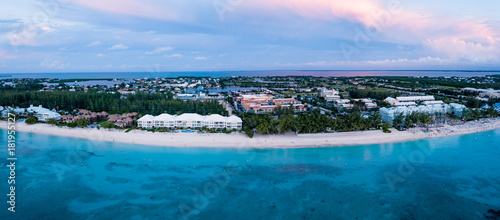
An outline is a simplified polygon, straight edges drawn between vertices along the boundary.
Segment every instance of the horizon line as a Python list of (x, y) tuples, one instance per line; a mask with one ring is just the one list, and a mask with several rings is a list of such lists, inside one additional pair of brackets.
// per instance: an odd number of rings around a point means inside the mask
[[(150, 73), (193, 73), (216, 72), (278, 72), (283, 71), (283, 72), (287, 71), (294, 72), (324, 72), (328, 71), (335, 72), (363, 72), (361, 71), (378, 72), (386, 71), (389, 72), (398, 72), (396, 71), (405, 72), (415, 71), (418, 72), (429, 72), (433, 71), (440, 72), (500, 72), (500, 70), (440, 70), (425, 69), (421, 70), (209, 70), (187, 71), (167, 71), (149, 72)], [(146, 71), (111, 71), (107, 72), (95, 71), (70, 71), (66, 72), (34, 72), (0, 73), (0, 75), (17, 74), (56, 74), (77, 73), (149, 73)]]

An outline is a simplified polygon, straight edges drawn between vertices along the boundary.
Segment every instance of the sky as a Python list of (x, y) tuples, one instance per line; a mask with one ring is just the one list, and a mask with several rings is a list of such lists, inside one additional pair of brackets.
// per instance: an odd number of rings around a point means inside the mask
[(18, 0), (3, 2), (0, 11), (0, 73), (77, 72), (147, 72), (192, 71), (275, 70), (500, 70), (500, 4), (498, 0), (341, 0), (196, 0), (182, 1), (168, 0)]

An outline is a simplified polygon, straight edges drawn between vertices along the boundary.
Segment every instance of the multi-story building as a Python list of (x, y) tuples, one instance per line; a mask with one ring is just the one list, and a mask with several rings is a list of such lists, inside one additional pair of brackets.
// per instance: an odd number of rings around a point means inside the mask
[(340, 99), (339, 92), (339, 91), (334, 89), (330, 90), (325, 88), (322, 88), (321, 91), (321, 97), (322, 97), (327, 101), (331, 101), (338, 100)]
[(210, 129), (212, 128), (217, 129), (240, 130), (242, 129), (242, 121), (240, 117), (234, 116), (225, 117), (217, 114), (210, 115), (204, 116), (197, 114), (185, 113), (187, 114), (177, 115), (163, 114), (158, 116), (146, 115), (142, 117), (138, 120), (138, 127), (147, 129), (156, 128), (168, 128), (175, 129), (173, 128), (190, 129), (197, 129), (205, 127)]
[(244, 111), (247, 112), (259, 114), (266, 113), (272, 113), (275, 109), (279, 107), (286, 108), (292, 106), (295, 112), (304, 112), (307, 110), (305, 106), (295, 99), (293, 98), (289, 98), (275, 99), (273, 95), (267, 95), (262, 94), (258, 95), (243, 95), (234, 99), (239, 102)]
[(464, 91), (475, 92), (479, 93), (479, 96), (482, 97), (490, 98), (491, 99), (500, 98), (500, 90), (496, 90), (489, 88), (491, 89), (483, 89), (469, 88), (465, 88), (461, 90)]
[(391, 97), (387, 97), (387, 98), (383, 100), (391, 105), (395, 105), (396, 102), (397, 104), (398, 100), (396, 99)]
[(84, 118), (88, 120), (90, 124), (91, 123), (97, 122), (99, 121), (103, 121), (107, 119), (109, 114), (104, 111), (100, 113), (91, 112), (86, 110), (80, 110), (80, 111), (77, 116), (74, 116), (70, 114), (61, 116), (61, 120), (63, 123), (67, 123), (74, 122), (79, 119)]
[(387, 97), (384, 101), (386, 102), (393, 106), (399, 107), (402, 106), (416, 106), (416, 102), (424, 101), (425, 102), (430, 102), (435, 101), (435, 100), (434, 96), (403, 96), (401, 97), (395, 97), (397, 98)]
[(2, 116), (7, 116), (8, 112), (13, 111), (17, 114), (24, 117), (28, 116), (28, 114), (32, 113), (34, 117), (35, 117), (40, 121), (46, 122), (49, 119), (55, 119), (59, 121), (61, 119), (61, 115), (58, 113), (49, 109), (45, 108), (40, 105), (37, 107), (32, 106), (31, 104), (29, 108), (11, 108), (7, 107), (2, 113)]
[(251, 95), (241, 95), (241, 96), (236, 98), (235, 101), (242, 101), (253, 102), (261, 104), (271, 104), (274, 97), (273, 95), (261, 94), (255, 94)]
[(396, 98), (398, 102), (409, 102), (426, 101), (433, 101), (435, 100), (434, 96), (404, 96), (402, 97), (398, 97)]
[(298, 103), (296, 102), (298, 101), (293, 98), (288, 98), (284, 99), (274, 99), (273, 101), (275, 105), (281, 105), (279, 106), (288, 105), (292, 105)]

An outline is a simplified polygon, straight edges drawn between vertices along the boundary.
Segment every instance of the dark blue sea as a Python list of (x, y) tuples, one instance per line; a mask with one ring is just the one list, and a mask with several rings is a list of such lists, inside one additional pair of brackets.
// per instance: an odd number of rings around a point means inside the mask
[(500, 210), (500, 130), (460, 136), (454, 136), (390, 144), (300, 149), (240, 149), (174, 148), (124, 144), (24, 133), (17, 133), (16, 200), (16, 213), (7, 212), (8, 186), (7, 136), (5, 130), (0, 131), (1, 146), (0, 192), (4, 195), (0, 213), (0, 219), (221, 219), (433, 219), (486, 219), (489, 210)]
[(126, 79), (168, 77), (180, 77), (184, 76), (197, 77), (206, 77), (208, 76), (216, 78), (220, 77), (243, 76), (255, 76), (259, 77), (264, 76), (306, 76), (329, 77), (343, 77), (366, 76), (412, 76), (419, 77), (423, 76), (436, 77), (449, 77), (453, 76), (466, 77), (477, 76), (496, 75), (500, 74), (500, 71), (444, 71), (432, 70), (430, 71), (226, 71), (204, 72), (107, 72), (103, 73), (95, 72), (67, 73), (4, 73), (0, 74), (0, 78), (48, 78), (71, 79), (110, 79), (117, 78)]

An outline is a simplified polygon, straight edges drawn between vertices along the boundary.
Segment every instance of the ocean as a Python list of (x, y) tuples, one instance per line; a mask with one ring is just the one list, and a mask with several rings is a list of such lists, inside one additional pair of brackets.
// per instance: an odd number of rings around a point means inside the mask
[(7, 212), (8, 187), (7, 132), (2, 129), (0, 136), (2, 143), (1, 153), (0, 191), (4, 195), (0, 219), (484, 219), (490, 209), (500, 210), (500, 130), (459, 136), (453, 136), (391, 144), (322, 148), (286, 149), (169, 148), (106, 142), (24, 133), (17, 133), (16, 190), (16, 213)]
[(253, 76), (257, 77), (268, 76), (305, 76), (328, 77), (344, 77), (367, 76), (410, 76), (449, 77), (453, 76), (466, 77), (477, 76), (496, 75), (500, 74), (500, 71), (447, 71), (439, 70), (391, 71), (303, 71), (298, 70), (294, 71), (231, 71), (185, 72), (158, 72), (154, 71), (138, 72), (106, 72), (102, 73), (98, 72), (68, 73), (6, 73), (0, 74), (0, 79), (5, 78), (48, 78), (71, 79), (109, 79), (118, 78), (125, 79), (148, 78), (158, 78), (177, 77), (187, 76), (194, 77), (208, 77), (208, 76), (216, 78), (222, 77), (241, 76)]

